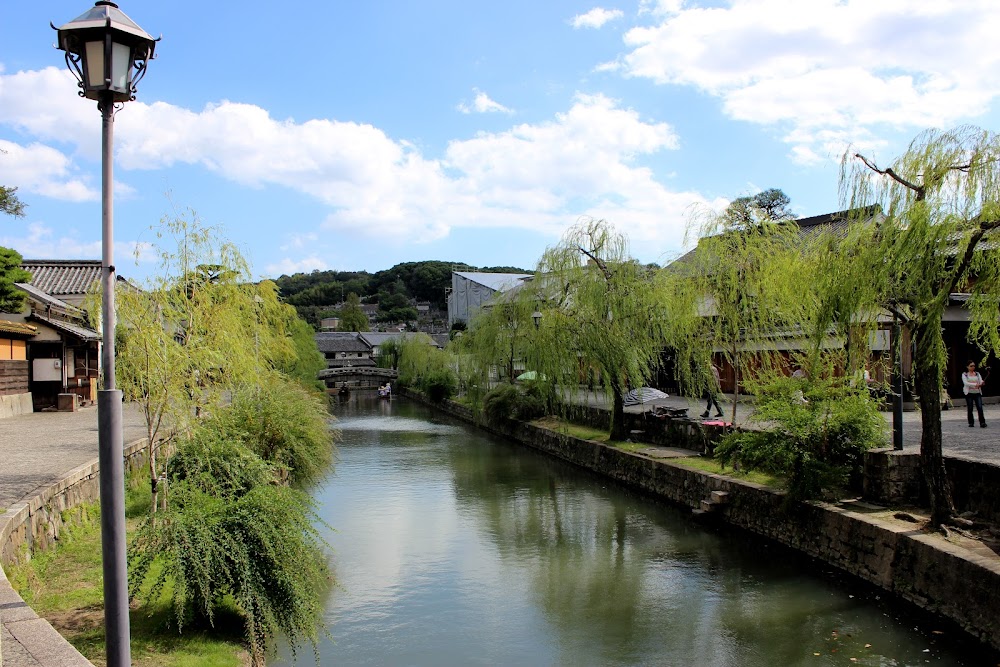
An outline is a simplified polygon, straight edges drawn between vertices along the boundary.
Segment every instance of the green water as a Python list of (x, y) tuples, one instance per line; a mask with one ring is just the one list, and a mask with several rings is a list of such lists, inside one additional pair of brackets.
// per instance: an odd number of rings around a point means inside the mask
[[(492, 438), (405, 400), (355, 401), (333, 408), (343, 435), (334, 474), (314, 492), (323, 518), (336, 530), (328, 534), (331, 567), (339, 584), (329, 593), (324, 621), (332, 637), (319, 646), (321, 665), (634, 665), (721, 666), (794, 665), (996, 665), (997, 659), (924, 618), (914, 617), (883, 594), (785, 550), (734, 531), (708, 529), (692, 522), (689, 514), (522, 447)], [(310, 647), (301, 647), (296, 662), (284, 646), (274, 664), (315, 665)]]

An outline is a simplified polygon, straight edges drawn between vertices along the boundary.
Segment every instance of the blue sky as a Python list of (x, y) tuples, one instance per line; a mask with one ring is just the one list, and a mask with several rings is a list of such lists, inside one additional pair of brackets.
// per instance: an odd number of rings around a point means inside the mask
[[(207, 0), (194, 4), (119, 2), (120, 8), (161, 41), (134, 103), (128, 103), (115, 119), (116, 262), (122, 275), (140, 278), (154, 270), (150, 227), (176, 212), (191, 209), (243, 248), (259, 277), (322, 269), (378, 271), (400, 262), (428, 259), (529, 268), (581, 216), (607, 218), (629, 236), (634, 257), (664, 263), (684, 250), (686, 231), (703, 211), (724, 207), (729, 199), (770, 187), (782, 187), (802, 217), (838, 210), (839, 157), (849, 145), (887, 164), (922, 129), (970, 123), (997, 130), (1000, 51), (989, 47), (1000, 33), (1000, 5), (993, 0), (783, 0), (582, 2), (306, 1), (229, 3)], [(33, 258), (100, 258), (100, 118), (93, 102), (78, 98), (48, 22), (60, 25), (87, 11), (91, 2), (48, 0), (6, 4), (0, 30), (0, 184), (15, 186), (28, 206), (26, 219), (0, 218), (0, 243)], [(130, 257), (137, 243), (141, 251), (137, 266)]]

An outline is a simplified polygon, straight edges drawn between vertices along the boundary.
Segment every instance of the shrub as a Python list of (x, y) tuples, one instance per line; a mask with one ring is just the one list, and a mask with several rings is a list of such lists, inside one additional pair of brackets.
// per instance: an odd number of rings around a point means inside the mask
[(293, 649), (298, 641), (306, 638), (315, 647), (318, 640), (318, 622), (322, 610), (321, 591), (325, 588), (326, 570), (321, 541), (314, 524), (316, 516), (307, 494), (284, 486), (270, 485), (256, 486), (237, 498), (209, 494), (189, 482), (177, 480), (171, 488), (171, 507), (160, 515), (155, 525), (150, 522), (141, 527), (129, 548), (130, 595), (151, 604), (168, 595), (178, 631), (191, 622), (203, 619), (212, 625), (215, 611), (229, 595), (246, 622), (245, 631), (254, 665), (263, 665), (271, 638), (280, 632), (287, 636)]
[(783, 475), (789, 477), (789, 499), (816, 498), (825, 489), (843, 486), (861, 469), (864, 451), (883, 443), (884, 421), (864, 387), (855, 388), (844, 382), (844, 378), (810, 379), (778, 377), (761, 384), (752, 421), (761, 426), (761, 430), (728, 433), (716, 448), (716, 455), (724, 465), (732, 463), (741, 466)]
[(181, 482), (210, 495), (225, 498), (239, 498), (254, 488), (271, 483), (275, 478), (275, 469), (243, 445), (214, 428), (200, 428), (189, 438), (178, 445), (177, 452), (169, 458), (166, 467), (171, 486)]
[(508, 419), (527, 421), (537, 418), (545, 414), (545, 403), (538, 388), (530, 385), (524, 390), (514, 385), (507, 383), (502, 383), (488, 392), (483, 401), (483, 409), (486, 420), (490, 423), (496, 424)]
[(324, 475), (332, 459), (334, 437), (323, 397), (304, 388), (298, 383), (275, 376), (263, 389), (252, 389), (236, 392), (229, 408), (218, 410), (201, 428), (207, 438), (224, 437), (234, 439), (264, 460), (287, 472), (291, 482), (298, 485), (313, 483)]
[(502, 383), (490, 390), (486, 395), (483, 401), (483, 411), (488, 423), (497, 424), (509, 419), (515, 419), (517, 403), (520, 399), (520, 393), (514, 385), (507, 383)]
[(441, 402), (451, 397), (456, 393), (457, 385), (457, 378), (451, 370), (447, 368), (437, 368), (430, 371), (422, 378), (419, 387), (428, 397), (433, 402)]

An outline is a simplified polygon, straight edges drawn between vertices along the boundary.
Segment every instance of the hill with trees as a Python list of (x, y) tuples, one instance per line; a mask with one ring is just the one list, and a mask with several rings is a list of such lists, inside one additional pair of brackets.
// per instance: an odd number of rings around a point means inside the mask
[(362, 271), (317, 271), (280, 276), (275, 281), (284, 300), (295, 307), (301, 317), (317, 327), (322, 317), (336, 314), (339, 307), (347, 301), (350, 294), (358, 295), (362, 304), (379, 304), (377, 321), (390, 322), (412, 321), (418, 319), (414, 302), (429, 302), (432, 309), (443, 311), (447, 309), (446, 290), (451, 287), (451, 272), (458, 271), (501, 273), (531, 273), (520, 268), (507, 266), (477, 267), (463, 263), (430, 260), (426, 261), (400, 263), (391, 268), (373, 273)]

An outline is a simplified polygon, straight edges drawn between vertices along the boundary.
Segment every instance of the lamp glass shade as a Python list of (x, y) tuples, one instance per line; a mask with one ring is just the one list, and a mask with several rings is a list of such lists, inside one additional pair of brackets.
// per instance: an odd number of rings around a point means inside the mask
[(131, 49), (129, 45), (113, 42), (111, 52), (111, 89), (117, 92), (130, 92), (129, 85), (129, 77), (131, 66)]
[(104, 87), (105, 74), (104, 53), (104, 39), (97, 41), (89, 41), (85, 43), (85, 49), (83, 57), (87, 88), (92, 89), (100, 89)]

